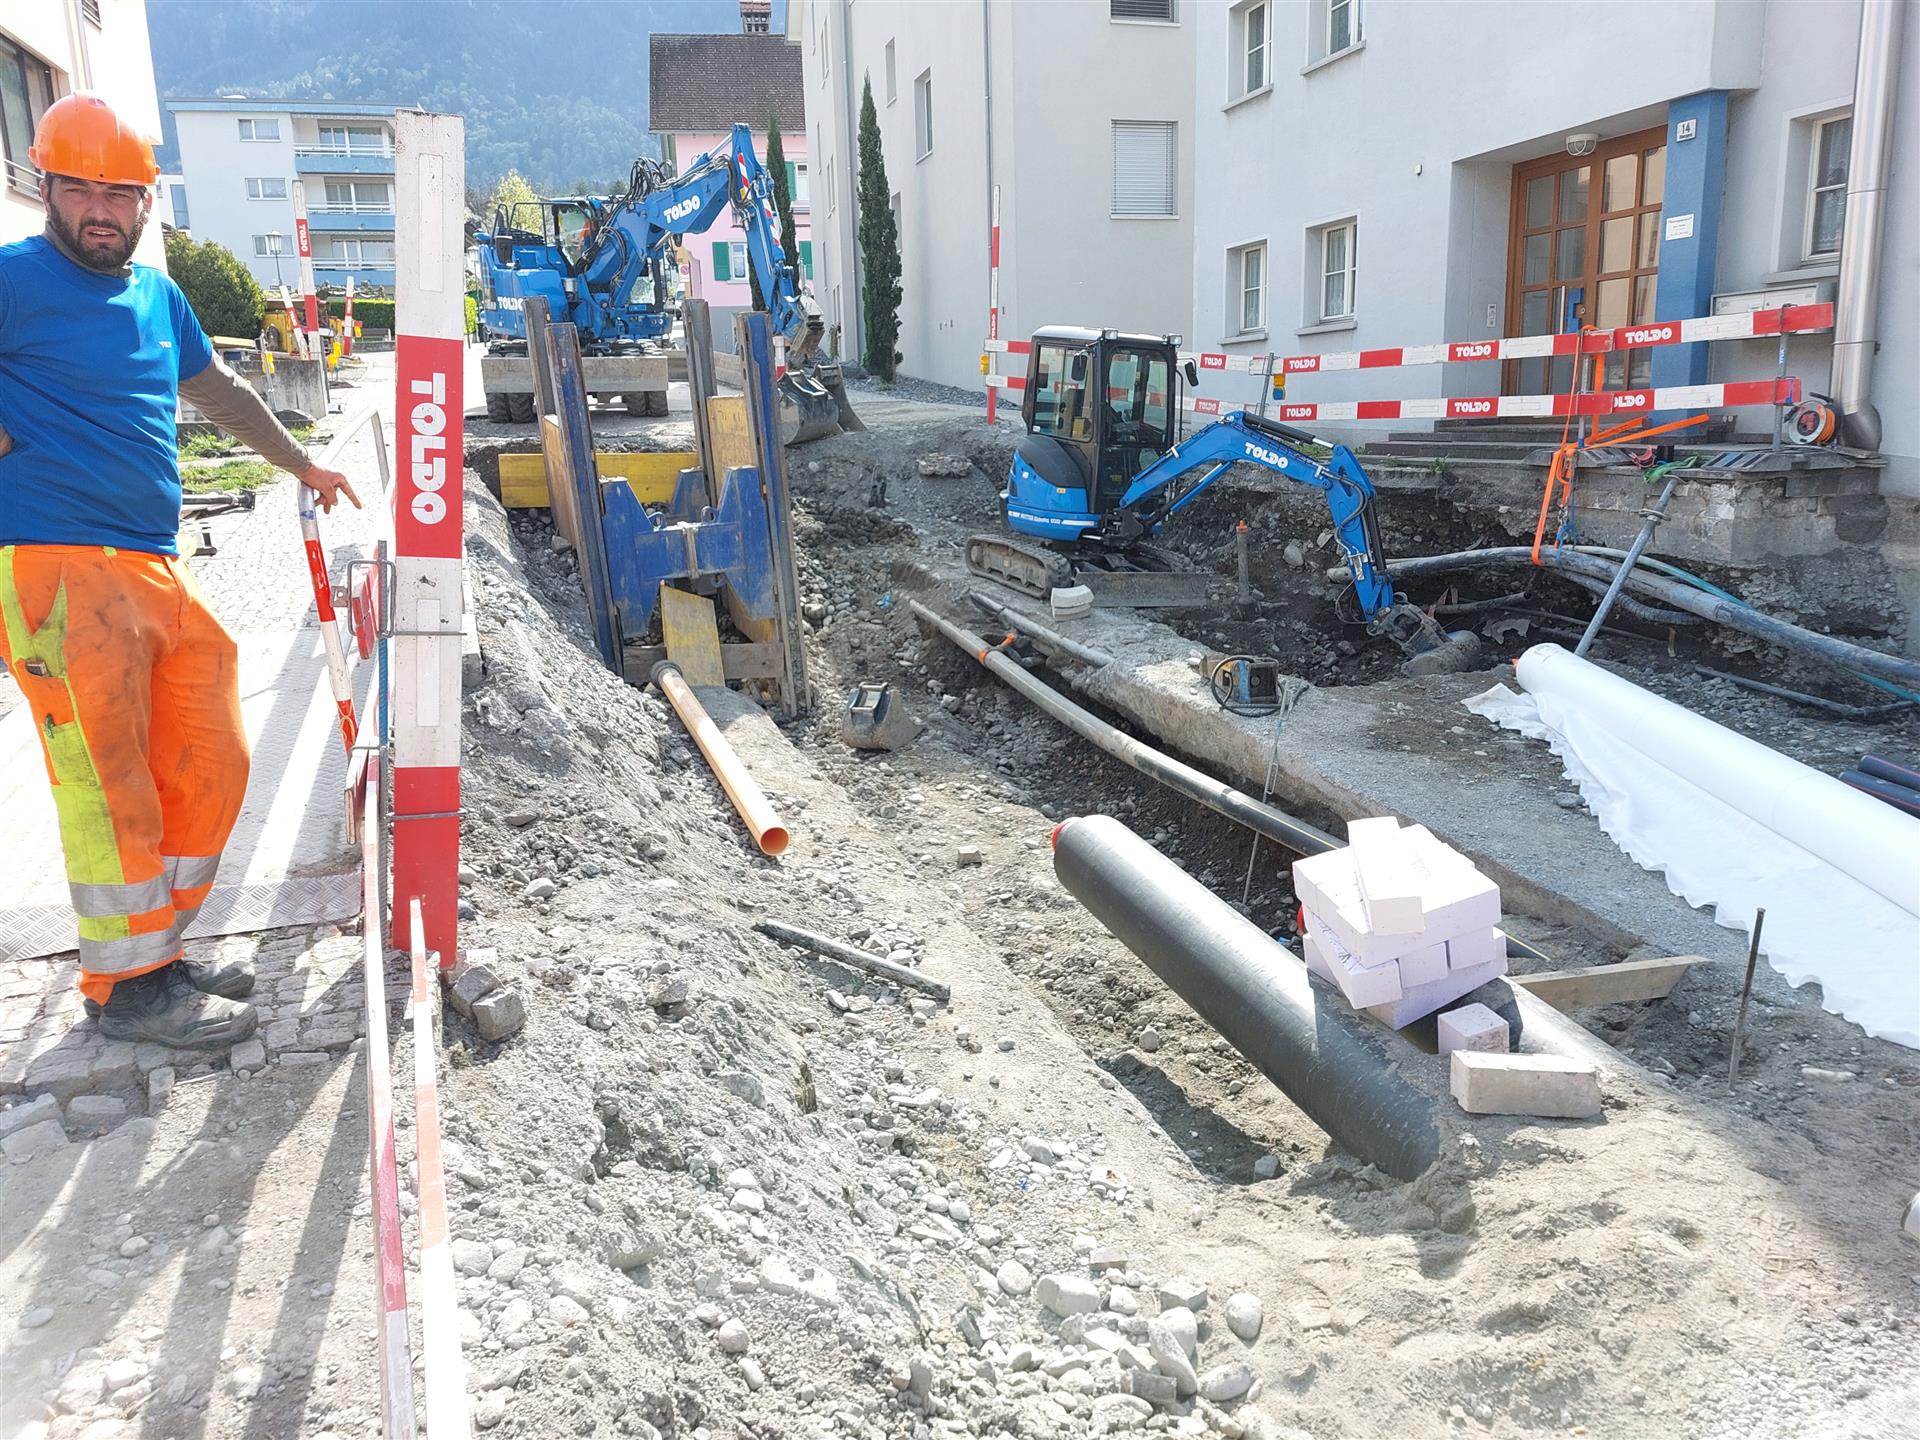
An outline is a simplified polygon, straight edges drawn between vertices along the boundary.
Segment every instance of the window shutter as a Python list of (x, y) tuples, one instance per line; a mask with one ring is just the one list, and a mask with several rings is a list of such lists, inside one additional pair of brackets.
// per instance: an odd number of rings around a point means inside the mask
[(714, 242), (712, 246), (713, 256), (713, 278), (717, 281), (725, 281), (731, 278), (729, 258), (729, 244), (725, 242)]
[(795, 162), (785, 162), (786, 181), (790, 201), (796, 192), (797, 182)]
[(1110, 18), (1172, 22), (1177, 19), (1176, 0), (1110, 0)]
[(811, 280), (814, 274), (812, 252), (812, 245), (810, 240), (804, 240), (797, 243), (800, 253), (800, 260), (803, 272), (807, 279)]
[(1117, 121), (1112, 122), (1113, 156), (1111, 213), (1116, 216), (1173, 216), (1175, 212), (1176, 123), (1170, 122)]

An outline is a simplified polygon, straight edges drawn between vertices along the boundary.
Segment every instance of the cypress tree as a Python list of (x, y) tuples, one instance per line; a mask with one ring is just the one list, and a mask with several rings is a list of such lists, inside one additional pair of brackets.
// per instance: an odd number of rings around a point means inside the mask
[(901, 260), (881, 146), (881, 139), (869, 75), (864, 82), (858, 134), (859, 163), (857, 208), (862, 267), (862, 294), (867, 368), (888, 383), (894, 379), (899, 322)]
[(790, 265), (794, 267), (796, 291), (804, 279), (798, 247), (796, 226), (793, 214), (792, 190), (777, 113), (771, 113), (769, 119), (766, 163), (771, 173), (773, 194), (778, 218), (780, 243)]

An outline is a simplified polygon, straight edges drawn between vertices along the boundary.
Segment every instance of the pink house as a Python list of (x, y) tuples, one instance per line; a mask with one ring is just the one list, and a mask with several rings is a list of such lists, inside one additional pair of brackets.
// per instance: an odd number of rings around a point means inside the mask
[[(788, 38), (752, 29), (763, 20), (754, 0), (742, 0), (744, 34), (653, 34), (650, 39), (650, 128), (661, 137), (664, 157), (679, 171), (685, 171), (699, 156), (725, 144), (733, 123), (750, 125), (758, 157), (765, 163), (768, 117), (778, 116), (795, 221), (799, 267), (810, 285), (814, 267), (809, 220), (811, 190), (800, 51)], [(707, 300), (716, 312), (731, 312), (751, 307), (745, 234), (729, 215), (703, 232), (686, 236), (689, 261), (685, 276), (688, 296)], [(730, 349), (731, 324), (726, 315), (715, 313), (715, 337)]]

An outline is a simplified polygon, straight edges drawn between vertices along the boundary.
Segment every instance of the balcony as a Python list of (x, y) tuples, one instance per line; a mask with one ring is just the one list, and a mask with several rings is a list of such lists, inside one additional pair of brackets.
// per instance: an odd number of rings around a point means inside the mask
[(308, 218), (310, 230), (316, 233), (369, 232), (385, 232), (390, 234), (395, 229), (395, 216), (391, 207), (377, 209), (352, 206), (314, 206), (309, 208)]
[(393, 288), (397, 282), (393, 263), (367, 262), (347, 263), (315, 259), (315, 282), (328, 288), (330, 292), (344, 291), (348, 278), (352, 278), (357, 291), (363, 293), (370, 288)]
[(392, 150), (371, 150), (361, 147), (295, 146), (296, 173), (303, 175), (343, 175), (366, 174), (392, 175), (395, 169)]

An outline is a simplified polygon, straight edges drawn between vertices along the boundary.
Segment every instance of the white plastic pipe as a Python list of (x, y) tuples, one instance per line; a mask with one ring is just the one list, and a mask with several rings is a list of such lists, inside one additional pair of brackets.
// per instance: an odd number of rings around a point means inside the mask
[(1655, 695), (1553, 644), (1534, 646), (1521, 657), (1516, 668), (1521, 685), (1536, 696), (1549, 695), (1565, 710), (1589, 718), (1642, 754), (1771, 831), (1864, 884), (1911, 915), (1920, 915), (1920, 821), (1782, 754)]

